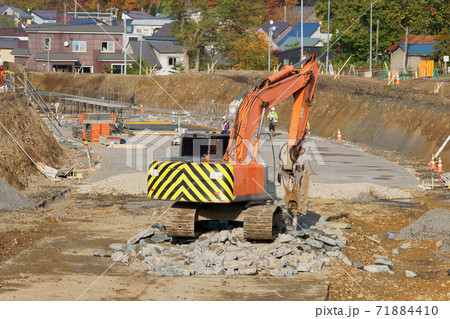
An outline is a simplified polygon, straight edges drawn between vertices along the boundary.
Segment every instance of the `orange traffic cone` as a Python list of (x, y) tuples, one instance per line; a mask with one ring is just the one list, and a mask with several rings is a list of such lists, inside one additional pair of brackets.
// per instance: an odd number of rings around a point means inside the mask
[(430, 169), (432, 170), (436, 169), (436, 165), (434, 155), (433, 153), (432, 156), (430, 164)]
[(438, 165), (437, 166), (437, 171), (435, 172), (440, 173), (444, 173), (444, 170), (443, 170), (441, 158), (439, 157)]
[(398, 72), (396, 75), (395, 85), (400, 85), (400, 78)]
[(415, 73), (415, 79), (418, 79), (418, 74), (416, 70)]
[(342, 142), (342, 138), (340, 130), (338, 128), (337, 138), (337, 142)]
[(390, 70), (388, 73), (388, 81), (391, 81), (392, 77)]

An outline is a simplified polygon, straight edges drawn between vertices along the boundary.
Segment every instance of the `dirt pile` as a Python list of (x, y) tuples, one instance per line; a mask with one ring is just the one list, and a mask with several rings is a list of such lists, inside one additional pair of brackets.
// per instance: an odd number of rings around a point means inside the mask
[[(310, 116), (311, 131), (315, 135), (335, 138), (338, 128), (341, 130), (344, 140), (363, 143), (370, 147), (386, 150), (398, 151), (401, 155), (427, 161), (437, 150), (447, 137), (450, 130), (450, 90), (445, 90), (443, 95), (430, 94), (441, 79), (414, 80), (402, 81), (399, 87), (386, 86), (388, 80), (359, 78), (346, 76), (335, 80), (333, 76), (319, 75), (315, 96)], [(68, 74), (57, 73), (49, 75), (44, 73), (30, 72), (30, 79), (39, 89), (62, 92), (69, 88), (83, 88), (93, 90), (122, 92), (126, 97), (136, 93), (136, 104), (155, 105), (159, 107), (179, 109), (186, 106), (189, 100), (213, 101), (229, 104), (243, 91), (256, 84), (268, 72), (254, 71), (221, 71), (213, 74), (205, 73), (147, 77), (97, 74), (90, 74), (75, 76)], [(280, 129), (287, 130), (291, 116), (292, 97), (278, 105), (279, 123)], [(448, 146), (441, 155), (445, 164), (450, 162), (450, 150)]]
[[(46, 164), (53, 167), (59, 167), (63, 162), (64, 156), (62, 147), (56, 141), (51, 133), (35, 110), (28, 103), (24, 95), (20, 94), (2, 94), (0, 100), (0, 121), (35, 162), (41, 162), (35, 153), (37, 153)], [(13, 186), (19, 189), (23, 189), (27, 186), (30, 175), (36, 175), (40, 174), (33, 164), (14, 142), (4, 129), (0, 126), (0, 177)]]
[(37, 205), (35, 203), (23, 195), (18, 191), (2, 179), (0, 177), (0, 212), (4, 211), (13, 210), (21, 210), (32, 209)]

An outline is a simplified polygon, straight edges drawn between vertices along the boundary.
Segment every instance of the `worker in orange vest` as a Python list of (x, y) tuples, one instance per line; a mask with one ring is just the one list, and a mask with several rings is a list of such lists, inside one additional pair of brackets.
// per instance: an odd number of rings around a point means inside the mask
[(2, 85), (3, 81), (3, 76), (5, 72), (4, 67), (3, 69), (3, 65), (0, 65), (0, 85)]

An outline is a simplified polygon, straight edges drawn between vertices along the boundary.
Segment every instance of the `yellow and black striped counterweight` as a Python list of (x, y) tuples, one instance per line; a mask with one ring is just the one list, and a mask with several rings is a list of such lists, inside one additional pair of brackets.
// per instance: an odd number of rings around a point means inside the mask
[(209, 163), (197, 163), (164, 161), (154, 161), (149, 165), (148, 178), (148, 196), (153, 199), (188, 202), (217, 203), (228, 203), (233, 201), (234, 175), (232, 166), (227, 164)]

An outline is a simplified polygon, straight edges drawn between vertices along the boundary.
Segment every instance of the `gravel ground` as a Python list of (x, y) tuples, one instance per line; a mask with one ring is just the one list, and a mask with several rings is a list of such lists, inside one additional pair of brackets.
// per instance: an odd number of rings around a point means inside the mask
[(35, 203), (23, 195), (16, 189), (8, 184), (7, 182), (0, 178), (0, 211), (19, 210), (33, 209), (36, 205)]
[(434, 209), (427, 212), (421, 217), (406, 227), (401, 230), (395, 238), (402, 240), (415, 239), (450, 239), (450, 210), (442, 209)]
[(89, 185), (79, 185), (78, 192), (82, 194), (112, 195), (145, 195), (147, 191), (146, 188), (147, 181), (147, 177), (146, 173), (135, 173), (131, 174), (125, 174), (113, 176), (106, 179), (102, 181)]
[(319, 198), (354, 201), (368, 201), (376, 199), (387, 199), (389, 200), (406, 199), (413, 197), (408, 191), (398, 189), (394, 189), (378, 185), (367, 183), (334, 184), (311, 183), (309, 194), (309, 198)]

